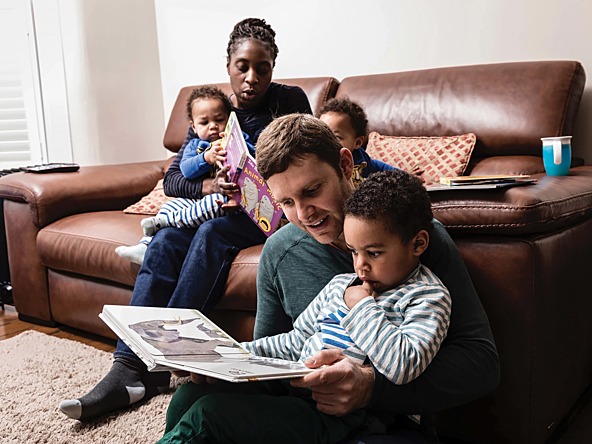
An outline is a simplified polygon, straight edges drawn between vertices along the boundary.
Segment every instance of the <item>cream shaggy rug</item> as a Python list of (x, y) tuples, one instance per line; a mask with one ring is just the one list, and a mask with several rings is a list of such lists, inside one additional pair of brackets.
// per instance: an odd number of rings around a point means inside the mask
[[(161, 437), (164, 429), (166, 410), (172, 395), (172, 391), (153, 398), (143, 405), (102, 418), (90, 423), (82, 423), (67, 418), (57, 408), (62, 399), (75, 398), (87, 392), (98, 382), (111, 366), (111, 354), (77, 342), (31, 331), (0, 342), (0, 443), (45, 443), (49, 444), (96, 443), (153, 443)], [(171, 385), (179, 383), (175, 379)]]

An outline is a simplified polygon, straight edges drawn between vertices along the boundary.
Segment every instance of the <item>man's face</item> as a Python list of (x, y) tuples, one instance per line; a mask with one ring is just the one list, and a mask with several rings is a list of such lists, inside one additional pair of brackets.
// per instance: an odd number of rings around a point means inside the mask
[(267, 182), (275, 198), (282, 206), (284, 212), (289, 221), (308, 233), (316, 240), (324, 245), (332, 243), (345, 250), (346, 246), (343, 237), (343, 205), (353, 190), (353, 186), (350, 181), (353, 162), (351, 154), (347, 149), (341, 149), (341, 167), (344, 174), (340, 179), (336, 171), (328, 163), (321, 161), (314, 155), (310, 154), (290, 165), (286, 171), (272, 175)]

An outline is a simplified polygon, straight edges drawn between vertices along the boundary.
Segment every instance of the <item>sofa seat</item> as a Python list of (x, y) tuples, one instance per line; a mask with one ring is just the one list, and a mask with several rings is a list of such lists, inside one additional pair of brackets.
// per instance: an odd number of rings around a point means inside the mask
[[(94, 314), (105, 304), (128, 304), (139, 267), (119, 257), (114, 250), (118, 245), (135, 245), (142, 235), (140, 221), (146, 215), (128, 214), (119, 211), (104, 211), (71, 215), (52, 223), (40, 230), (37, 239), (37, 248), (42, 263), (49, 269), (48, 280), (50, 291), (55, 295), (51, 300), (51, 312), (56, 322), (87, 331), (97, 331), (104, 336), (116, 338), (113, 332), (104, 325)], [(262, 246), (258, 245), (241, 251), (234, 261), (228, 277), (224, 294), (212, 315), (212, 319), (218, 319), (237, 340), (251, 340), (257, 304), (251, 293), (256, 284), (256, 271)], [(118, 289), (113, 296), (105, 296), (112, 287)], [(74, 299), (71, 295), (73, 287), (80, 287)], [(70, 304), (78, 304), (75, 311), (65, 309)], [(90, 313), (81, 317), (80, 309)]]
[(142, 235), (140, 221), (144, 216), (133, 214), (126, 214), (121, 211), (101, 211), (103, 212), (82, 213), (66, 217), (50, 224), (41, 230), (37, 238), (37, 246), (41, 260), (45, 266), (53, 270), (101, 279), (128, 286), (133, 287), (139, 269), (138, 265), (124, 260), (115, 253), (115, 247), (122, 245), (132, 245), (138, 242)]

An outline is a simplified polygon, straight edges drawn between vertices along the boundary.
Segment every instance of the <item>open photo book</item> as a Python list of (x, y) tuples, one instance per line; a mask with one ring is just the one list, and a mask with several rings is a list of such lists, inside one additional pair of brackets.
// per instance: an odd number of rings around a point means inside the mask
[(280, 206), (275, 199), (265, 181), (258, 171), (256, 165), (256, 161), (250, 154), (237, 118), (235, 112), (231, 113), (224, 132), (224, 147), (226, 151), (226, 165), (230, 165), (229, 175), (230, 181), (236, 183), (240, 189), (240, 193), (236, 193), (232, 197), (240, 207), (267, 236), (273, 234), (279, 227), (283, 212)]
[(233, 382), (240, 382), (299, 377), (313, 371), (301, 363), (253, 355), (199, 311), (194, 309), (105, 305), (99, 316), (134, 353), (146, 364), (149, 371), (172, 370), (182, 370)]

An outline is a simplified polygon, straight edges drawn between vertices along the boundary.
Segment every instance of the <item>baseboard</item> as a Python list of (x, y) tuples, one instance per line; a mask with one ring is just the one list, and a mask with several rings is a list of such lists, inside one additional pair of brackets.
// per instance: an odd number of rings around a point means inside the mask
[(57, 325), (56, 321), (39, 319), (31, 316), (25, 315), (19, 313), (18, 318), (22, 321), (49, 327), (56, 327)]

